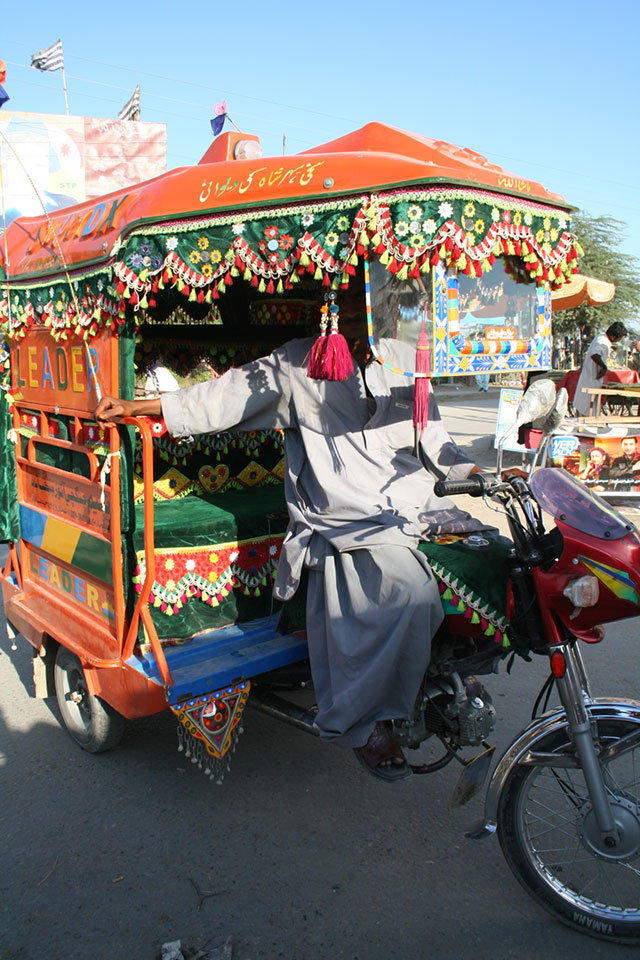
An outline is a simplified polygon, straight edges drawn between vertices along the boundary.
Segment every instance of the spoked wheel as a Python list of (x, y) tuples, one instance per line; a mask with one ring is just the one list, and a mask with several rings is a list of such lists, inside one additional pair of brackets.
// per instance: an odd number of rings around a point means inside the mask
[[(548, 764), (517, 766), (510, 774), (501, 795), (498, 816), (498, 832), (503, 852), (517, 879), (532, 896), (559, 919), (576, 929), (602, 939), (631, 944), (640, 942), (640, 720), (611, 718), (597, 721), (601, 752), (601, 764), (618, 833), (618, 842), (609, 847), (612, 838), (601, 838), (582, 772), (579, 768), (554, 767)], [(553, 731), (536, 746), (536, 752), (572, 754), (567, 731)]]
[(64, 724), (71, 737), (84, 749), (92, 753), (102, 752), (113, 748), (120, 743), (126, 724), (125, 718), (102, 700), (89, 694), (81, 661), (67, 649), (60, 646), (57, 653), (54, 671), (56, 696)]

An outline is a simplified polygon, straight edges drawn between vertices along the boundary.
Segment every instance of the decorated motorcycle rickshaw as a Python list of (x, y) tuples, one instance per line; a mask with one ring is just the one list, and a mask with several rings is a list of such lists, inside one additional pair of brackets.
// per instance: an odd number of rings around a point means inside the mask
[[(78, 744), (93, 753), (118, 744), (125, 721), (171, 708), (178, 720), (179, 747), (219, 782), (239, 734), (246, 703), (313, 732), (313, 713), (286, 696), (286, 689), (308, 681), (303, 597), (277, 605), (270, 590), (287, 527), (282, 436), (276, 430), (234, 431), (175, 441), (161, 419), (132, 417), (101, 424), (93, 413), (103, 394), (130, 399), (168, 377), (179, 386), (214, 376), (322, 325), (315, 359), (321, 376), (337, 377), (332, 310), (358, 268), (365, 269), (369, 342), (378, 363), (393, 367), (383, 345), (392, 337), (415, 345), (415, 368), (395, 372), (415, 381), (415, 434), (426, 426), (429, 377), (546, 369), (551, 356), (551, 294), (576, 272), (579, 248), (570, 228), (569, 204), (537, 183), (511, 176), (473, 152), (372, 123), (357, 132), (294, 157), (263, 158), (256, 137), (231, 132), (217, 137), (201, 163), (94, 201), (11, 224), (2, 242), (1, 314), (8, 344), (2, 412), (2, 538), (10, 547), (2, 582), (9, 635), (22, 634), (33, 647), (36, 695), (56, 694), (64, 724)], [(636, 615), (640, 591), (640, 541), (629, 524), (560, 471), (539, 470), (531, 482), (473, 477), (460, 484), (441, 482), (441, 494), (469, 493), (490, 498), (507, 512), (514, 544), (469, 543), (451, 536), (423, 543), (446, 612), (412, 716), (393, 721), (393, 736), (410, 750), (429, 738), (442, 744), (442, 756), (415, 772), (432, 772), (473, 747), (479, 757), (465, 763), (457, 800), (470, 796), (489, 766), (495, 711), (478, 677), (509, 656), (547, 655), (562, 707), (541, 714), (508, 748), (491, 777), (480, 836), (498, 830), (507, 860), (524, 887), (564, 922), (601, 937), (628, 942), (640, 939), (638, 782), (633, 771), (640, 740), (640, 703), (592, 699), (577, 643), (601, 640), (600, 622)], [(547, 836), (568, 847), (564, 869)], [(545, 533), (541, 505), (557, 522)]]

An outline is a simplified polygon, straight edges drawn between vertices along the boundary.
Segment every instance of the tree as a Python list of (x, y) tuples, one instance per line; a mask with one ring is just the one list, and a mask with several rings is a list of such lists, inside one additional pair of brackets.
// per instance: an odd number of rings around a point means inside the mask
[(635, 257), (621, 253), (616, 249), (624, 238), (625, 223), (606, 216), (592, 217), (586, 213), (572, 215), (572, 230), (584, 252), (579, 261), (579, 273), (614, 283), (616, 287), (615, 298), (604, 306), (590, 306), (586, 304), (570, 310), (559, 311), (553, 315), (553, 332), (581, 338), (582, 343), (588, 344), (598, 331), (605, 329), (615, 321), (621, 321), (630, 329), (640, 324), (640, 261)]

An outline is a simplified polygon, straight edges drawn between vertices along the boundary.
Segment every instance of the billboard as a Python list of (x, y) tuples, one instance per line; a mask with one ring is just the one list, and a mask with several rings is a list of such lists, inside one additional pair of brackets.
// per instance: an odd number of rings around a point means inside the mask
[(557, 435), (551, 439), (548, 452), (547, 465), (561, 467), (596, 492), (607, 495), (640, 497), (640, 435), (629, 432), (622, 436)]
[(0, 114), (0, 175), (2, 185), (3, 209), (0, 230), (17, 217), (42, 215), (44, 209), (49, 212), (120, 189), (166, 172), (166, 125), (162, 124), (45, 114), (25, 113), (3, 110)]

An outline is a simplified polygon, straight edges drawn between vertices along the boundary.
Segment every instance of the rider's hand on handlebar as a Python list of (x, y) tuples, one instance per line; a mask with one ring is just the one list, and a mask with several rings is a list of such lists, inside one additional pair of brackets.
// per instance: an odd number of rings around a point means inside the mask
[(512, 467), (503, 470), (501, 474), (501, 480), (506, 482), (513, 477), (519, 477), (526, 480), (530, 477), (528, 471), (518, 467)]

